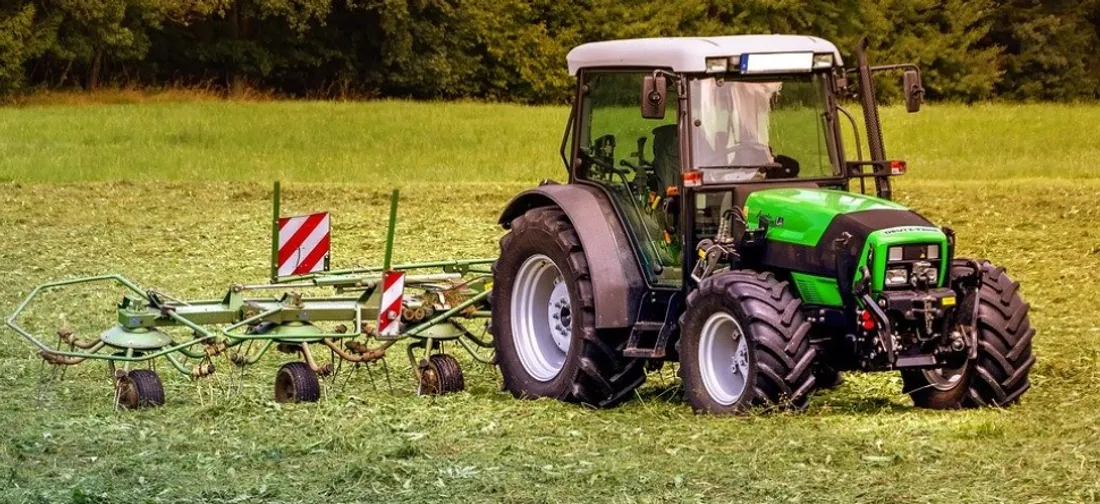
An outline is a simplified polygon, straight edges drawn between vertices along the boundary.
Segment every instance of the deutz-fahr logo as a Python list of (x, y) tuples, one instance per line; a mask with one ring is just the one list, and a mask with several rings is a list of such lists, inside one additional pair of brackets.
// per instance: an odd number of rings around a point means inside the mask
[(905, 232), (924, 231), (931, 231), (936, 232), (940, 231), (938, 228), (925, 226), (907, 226), (905, 227), (899, 227), (887, 229), (882, 231), (883, 234), (892, 234)]

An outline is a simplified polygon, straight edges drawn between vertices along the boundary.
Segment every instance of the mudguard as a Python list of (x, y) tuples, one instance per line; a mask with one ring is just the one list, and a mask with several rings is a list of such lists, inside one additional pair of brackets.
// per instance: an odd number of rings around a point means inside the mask
[(597, 329), (632, 327), (638, 304), (647, 288), (631, 244), (626, 235), (624, 227), (608, 197), (598, 188), (580, 184), (547, 184), (523, 192), (512, 199), (505, 208), (499, 220), (500, 225), (509, 230), (513, 219), (534, 208), (553, 206), (562, 209), (578, 233), (590, 269)]

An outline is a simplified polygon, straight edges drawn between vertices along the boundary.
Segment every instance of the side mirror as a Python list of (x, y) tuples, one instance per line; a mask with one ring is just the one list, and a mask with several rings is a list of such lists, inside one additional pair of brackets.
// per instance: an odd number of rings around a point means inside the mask
[(662, 75), (646, 75), (643, 82), (641, 97), (641, 114), (644, 119), (664, 119), (666, 109), (667, 87), (666, 77)]
[(919, 111), (923, 101), (924, 93), (919, 72), (915, 70), (908, 70), (904, 72), (903, 79), (904, 96), (906, 108), (909, 113), (914, 113)]

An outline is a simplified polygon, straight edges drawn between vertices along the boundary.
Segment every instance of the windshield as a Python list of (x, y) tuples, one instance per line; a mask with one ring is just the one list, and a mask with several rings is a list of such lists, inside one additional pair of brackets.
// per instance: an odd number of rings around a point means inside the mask
[(723, 80), (712, 77), (692, 80), (690, 86), (692, 125), (692, 157), (694, 168), (705, 169), (703, 177), (709, 181), (728, 183), (770, 179), (830, 177), (836, 174), (830, 161), (826, 139), (825, 104), (825, 77), (815, 74), (802, 77), (784, 76), (784, 80)]

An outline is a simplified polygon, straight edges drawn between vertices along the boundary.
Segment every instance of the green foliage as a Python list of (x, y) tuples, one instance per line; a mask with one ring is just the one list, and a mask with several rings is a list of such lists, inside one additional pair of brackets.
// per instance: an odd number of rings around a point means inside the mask
[(1007, 2), (1005, 7), (997, 11), (990, 39), (1006, 49), (1003, 59), (1004, 79), (996, 85), (1000, 95), (1016, 99), (1061, 100), (1100, 98), (1100, 66), (1096, 56), (1100, 46), (1097, 28), (1100, 17), (1100, 1), (1057, 0), (1053, 1), (1016, 0)]
[(35, 10), (30, 4), (4, 10), (0, 10), (0, 93), (16, 89), (22, 85), (24, 78), (23, 64), (31, 55), (32, 26)]
[[(566, 102), (571, 84), (563, 63), (569, 49), (583, 42), (616, 38), (755, 33), (805, 33), (833, 40), (850, 60), (859, 38), (868, 35), (874, 62), (917, 62), (923, 69), (930, 98), (969, 101), (999, 96), (1014, 99), (1070, 100), (1100, 96), (1100, 66), (1090, 61), (1099, 47), (1100, 1), (976, 0), (751, 0), (735, 2), (716, 0), (623, 1), (619, 0), (504, 0), (489, 2), (438, 0), (15, 0), (0, 8), (0, 93), (9, 93), (25, 84), (49, 88), (96, 88), (101, 80), (120, 85), (208, 84), (238, 92), (251, 87), (299, 96), (382, 96), (447, 99), (468, 97), (535, 103)], [(880, 81), (884, 99), (893, 99), (898, 92), (893, 77)]]

